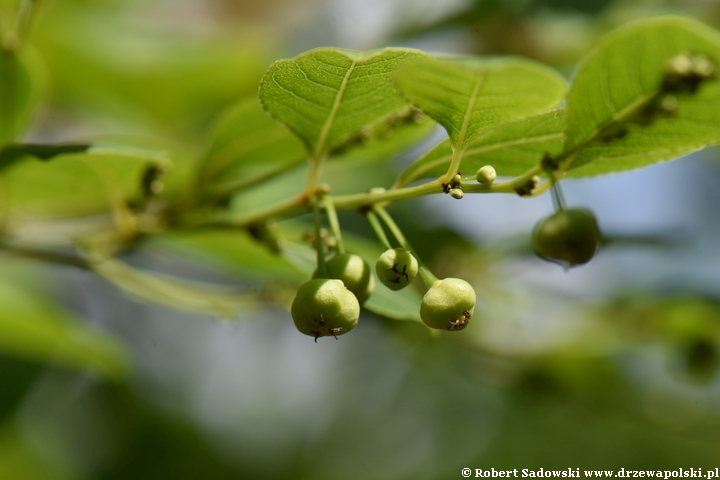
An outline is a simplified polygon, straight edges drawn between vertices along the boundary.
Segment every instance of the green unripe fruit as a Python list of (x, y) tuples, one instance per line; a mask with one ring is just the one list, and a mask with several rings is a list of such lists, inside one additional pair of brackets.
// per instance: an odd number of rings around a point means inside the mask
[(497, 176), (495, 169), (491, 165), (487, 165), (480, 168), (477, 172), (477, 178), (476, 176), (478, 182), (485, 185), (489, 185), (493, 183)]
[(387, 250), (381, 255), (376, 263), (376, 272), (381, 282), (390, 289), (396, 291), (401, 289), (412, 283), (418, 272), (418, 261), (411, 253), (404, 249), (400, 248), (396, 248)]
[(426, 325), (432, 328), (446, 330), (461, 330), (466, 327), (471, 317), (475, 306), (476, 298), (475, 292), (468, 282), (455, 278), (447, 278), (435, 282), (422, 299), (420, 310), (421, 319)]
[(600, 232), (596, 219), (590, 211), (581, 209), (567, 209), (561, 210), (537, 223), (533, 231), (532, 240), (534, 251), (540, 257), (549, 261), (553, 261), (562, 265), (572, 266), (586, 263), (595, 255), (600, 237)]
[(319, 337), (331, 335), (335, 337), (346, 333), (356, 326), (360, 312), (360, 306), (355, 296), (346, 288), (341, 280), (333, 279), (311, 279), (300, 286), (292, 303), (291, 312), (295, 325), (301, 333), (315, 337), (315, 342)]
[[(352, 254), (338, 254), (327, 262), (328, 278), (341, 280), (344, 284), (346, 288), (354, 294), (361, 305), (368, 299), (375, 287), (375, 281), (369, 266), (360, 256)], [(317, 278), (318, 272), (314, 271), (313, 278)]]

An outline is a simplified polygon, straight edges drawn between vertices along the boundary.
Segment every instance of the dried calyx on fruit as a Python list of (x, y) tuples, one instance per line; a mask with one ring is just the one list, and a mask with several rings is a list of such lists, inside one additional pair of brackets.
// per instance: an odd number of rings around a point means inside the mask
[(472, 316), (476, 300), (475, 292), (468, 282), (457, 278), (447, 278), (435, 282), (422, 299), (420, 310), (421, 319), (426, 325), (432, 328), (451, 331), (464, 329), (467, 325)]
[(360, 306), (355, 296), (345, 286), (341, 280), (333, 279), (311, 279), (300, 286), (292, 303), (291, 312), (295, 325), (301, 333), (315, 337), (315, 342), (319, 337), (328, 336), (336, 337), (346, 333), (356, 326), (360, 312)]
[(376, 272), (381, 282), (390, 289), (396, 291), (401, 289), (412, 283), (418, 272), (418, 261), (411, 253), (402, 248), (387, 249), (379, 258), (376, 264)]
[(589, 210), (581, 209), (564, 209), (538, 222), (533, 230), (532, 239), (533, 249), (538, 256), (546, 260), (555, 262), (567, 267), (587, 263), (595, 254), (601, 235), (595, 216)]
[[(352, 254), (341, 253), (336, 255), (327, 262), (327, 268), (328, 278), (341, 280), (349, 291), (353, 293), (361, 305), (369, 298), (375, 287), (375, 281), (369, 266), (360, 256)], [(314, 271), (313, 278), (318, 278), (318, 272)]]

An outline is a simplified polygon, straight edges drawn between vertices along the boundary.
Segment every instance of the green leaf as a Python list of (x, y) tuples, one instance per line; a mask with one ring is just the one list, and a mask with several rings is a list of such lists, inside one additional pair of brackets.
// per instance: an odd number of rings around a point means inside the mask
[(305, 152), (302, 144), (288, 129), (271, 118), (263, 109), (255, 97), (237, 102), (222, 113), (215, 126), (209, 148), (203, 160), (199, 181), (200, 189), (212, 191), (214, 196), (222, 196), (240, 188), (251, 185), (267, 177), (291, 168), (305, 160)]
[[(465, 174), (472, 174), (485, 165), (492, 165), (500, 176), (515, 176), (520, 175), (540, 162), (545, 153), (556, 154), (562, 150), (564, 142), (565, 114), (564, 110), (557, 110), (499, 125), (485, 130), (474, 137), (463, 154), (463, 168)], [(450, 165), (452, 154), (452, 147), (450, 139), (445, 139), (407, 168), (398, 178), (395, 186), (401, 187), (421, 178), (436, 177), (445, 173)]]
[(52, 162), (24, 161), (17, 161), (7, 168), (4, 173), (7, 195), (4, 201), (11, 213), (17, 215), (42, 217), (83, 215), (107, 212), (111, 207), (111, 196), (116, 193), (128, 200), (140, 198), (145, 194), (144, 177), (149, 168), (168, 168), (169, 160), (156, 152), (101, 146), (95, 146), (84, 153), (65, 154), (56, 156)]
[(599, 138), (610, 123), (629, 118), (639, 105), (659, 91), (668, 59), (684, 52), (703, 54), (720, 66), (720, 35), (708, 26), (685, 17), (664, 16), (624, 27), (608, 35), (582, 63), (574, 79), (568, 99), (567, 112), (567, 149), (586, 147), (580, 151), (570, 167), (574, 176), (593, 175), (641, 167), (658, 161), (671, 159), (720, 141), (720, 82), (713, 80), (702, 85), (697, 93), (677, 95), (678, 109), (674, 116), (656, 115), (653, 122), (646, 126), (630, 124), (624, 137), (602, 142)]
[(137, 270), (113, 258), (109, 258), (89, 252), (88, 261), (92, 270), (100, 276), (111, 282), (137, 299), (166, 306), (170, 308), (179, 309), (202, 314), (212, 314), (218, 317), (230, 319), (236, 318), (240, 311), (248, 312), (258, 307), (253, 294), (237, 292), (230, 288), (219, 287), (208, 284), (189, 281), (164, 275)]
[(445, 128), (454, 146), (461, 149), (466, 148), (475, 135), (487, 128), (518, 118), (538, 113), (557, 105), (565, 96), (566, 84), (562, 77), (552, 69), (531, 61), (517, 58), (485, 59), (444, 60), (426, 59), (406, 66), (397, 73), (396, 86), (402, 95)]
[(33, 293), (17, 285), (17, 279), (5, 275), (0, 282), (0, 353), (39, 362), (54, 364), (67, 368), (92, 371), (106, 377), (118, 380), (122, 379), (127, 375), (129, 367), (126, 353), (119, 343), (106, 335), (91, 330), (60, 307)]
[(90, 149), (92, 145), (87, 143), (70, 143), (48, 144), (18, 143), (13, 143), (4, 147), (0, 152), (0, 171), (19, 160), (27, 156), (35, 158), (39, 160), (47, 161), (64, 154), (85, 152)]
[(411, 61), (423, 58), (426, 54), (414, 50), (391, 48), (366, 52), (360, 52), (323, 48), (307, 52), (293, 59), (276, 61), (269, 69), (261, 81), (259, 95), (264, 108), (287, 126), (303, 141), (310, 157), (317, 159), (327, 154), (333, 147), (364, 127), (403, 108), (407, 103), (393, 90), (393, 75), (398, 68)]
[(25, 60), (13, 52), (2, 50), (0, 54), (0, 147), (4, 146), (16, 136), (24, 126), (29, 117), (37, 93), (31, 72)]
[(217, 267), (223, 270), (263, 280), (272, 279), (281, 279), (289, 281), (301, 281), (304, 277), (304, 273), (295, 266), (280, 256), (272, 253), (268, 248), (255, 240), (245, 230), (209, 230), (211, 231), (189, 232), (176, 231), (154, 236), (147, 241), (150, 247), (164, 250), (181, 256), (186, 259), (195, 259)]

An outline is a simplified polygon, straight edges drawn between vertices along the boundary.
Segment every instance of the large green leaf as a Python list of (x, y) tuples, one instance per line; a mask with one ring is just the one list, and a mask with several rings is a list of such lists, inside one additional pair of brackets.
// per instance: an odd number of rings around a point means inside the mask
[[(488, 129), (475, 136), (468, 145), (463, 156), (463, 168), (466, 174), (473, 173), (486, 164), (492, 165), (500, 176), (511, 176), (520, 175), (528, 169), (537, 165), (545, 153), (556, 154), (562, 150), (564, 142), (565, 114), (564, 110), (557, 110), (499, 125)], [(452, 147), (450, 139), (445, 139), (411, 165), (401, 174), (396, 182), (396, 186), (401, 187), (421, 178), (428, 177), (436, 177), (445, 173), (450, 165), (452, 154)]]
[(55, 156), (51, 162), (41, 162), (30, 159), (13, 163), (5, 172), (6, 197), (4, 201), (12, 214), (42, 217), (57, 216), (70, 216), (108, 212), (111, 207), (111, 199), (116, 193), (128, 200), (134, 200), (144, 195), (144, 178), (148, 169), (158, 167), (167, 168), (169, 160), (156, 152), (100, 146), (95, 146), (86, 152)]
[(127, 375), (129, 367), (127, 355), (120, 344), (108, 336), (92, 330), (66, 312), (60, 307), (26, 289), (19, 287), (16, 278), (12, 278), (6, 273), (0, 281), (0, 354), (18, 357), (38, 362), (54, 364), (69, 368), (92, 371), (104, 376), (115, 379), (121, 379)]
[(535, 114), (555, 106), (563, 99), (566, 92), (566, 83), (560, 75), (551, 69), (535, 62), (514, 58), (485, 60), (478, 59), (446, 60), (425, 59), (405, 66), (397, 73), (396, 86), (402, 95), (445, 128), (454, 146), (460, 149), (466, 148), (475, 135), (487, 128), (518, 118)]
[(259, 94), (264, 108), (287, 126), (303, 141), (310, 157), (319, 158), (325, 155), (335, 146), (367, 125), (403, 108), (407, 104), (393, 89), (393, 76), (397, 69), (408, 62), (425, 57), (424, 53), (412, 50), (394, 48), (365, 52), (320, 48), (305, 53), (293, 59), (276, 61), (269, 69), (261, 82)]
[(201, 190), (211, 189), (216, 196), (253, 184), (274, 173), (282, 171), (304, 161), (305, 155), (302, 143), (284, 126), (273, 120), (263, 109), (255, 97), (238, 102), (228, 108), (217, 121), (209, 148), (204, 158), (199, 180)]
[(675, 115), (668, 117), (658, 115), (649, 126), (628, 125), (626, 136), (609, 141), (598, 139), (610, 123), (630, 117), (636, 108), (659, 91), (668, 60), (684, 51), (703, 54), (720, 66), (720, 35), (710, 27), (688, 18), (673, 16), (664, 16), (624, 27), (607, 36), (584, 61), (576, 74), (568, 99), (567, 112), (567, 148), (571, 149), (589, 145), (578, 153), (570, 168), (578, 168), (571, 175), (591, 175), (641, 167), (658, 161), (671, 159), (720, 141), (720, 82), (714, 80), (702, 85), (696, 94), (683, 94), (676, 97), (679, 105)]
[(25, 60), (13, 52), (3, 51), (0, 54), (0, 147), (4, 146), (16, 136), (23, 127), (29, 116), (37, 93), (35, 88), (33, 76)]

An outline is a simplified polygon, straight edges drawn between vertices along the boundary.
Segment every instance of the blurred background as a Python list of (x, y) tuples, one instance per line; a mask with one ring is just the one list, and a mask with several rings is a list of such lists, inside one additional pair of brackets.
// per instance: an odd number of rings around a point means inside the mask
[[(353, 334), (317, 342), (297, 332), (286, 309), (288, 292), (307, 276), (238, 231), (193, 241), (171, 236), (149, 241), (123, 258), (130, 264), (180, 277), (264, 292), (280, 302), (256, 304), (236, 318), (220, 318), (138, 301), (100, 277), (71, 265), (54, 265), (0, 253), (0, 479), (432, 479), (461, 478), (460, 468), (710, 469), (720, 466), (720, 224), (717, 220), (720, 167), (717, 150), (710, 149), (681, 159), (622, 174), (562, 182), (567, 203), (593, 209), (606, 240), (591, 263), (568, 271), (532, 256), (528, 238), (535, 222), (553, 211), (549, 195), (531, 199), (499, 195), (467, 195), (461, 203), (442, 195), (400, 202), (389, 210), (436, 275), (462, 277), (473, 283), (479, 299), (472, 324), (460, 334), (432, 336), (417, 322), (390, 320), (365, 312)], [(321, 45), (363, 50), (391, 45), (418, 48), (434, 54), (522, 55), (550, 64), (571, 79), (575, 64), (605, 32), (629, 21), (664, 12), (682, 12), (720, 28), (720, 1), (700, 0), (57, 0), (45, 2), (29, 43), (43, 72), (42, 101), (22, 139), (36, 142), (126, 140), (170, 152), (175, 165), (166, 180), (167, 196), (182, 196), (183, 180), (205, 148), (213, 121), (228, 104), (256, 96), (259, 80), (271, 62)], [(402, 168), (444, 136), (440, 129), (398, 156), (371, 164), (349, 161), (328, 165), (328, 180), (342, 192), (389, 185)], [(368, 243), (373, 235), (360, 214), (341, 212), (340, 221), (351, 242)], [(302, 167), (285, 181), (262, 188), (301, 188)], [(37, 218), (57, 206), (47, 199), (29, 209)], [(45, 232), (28, 225), (26, 237), (39, 239)]]

